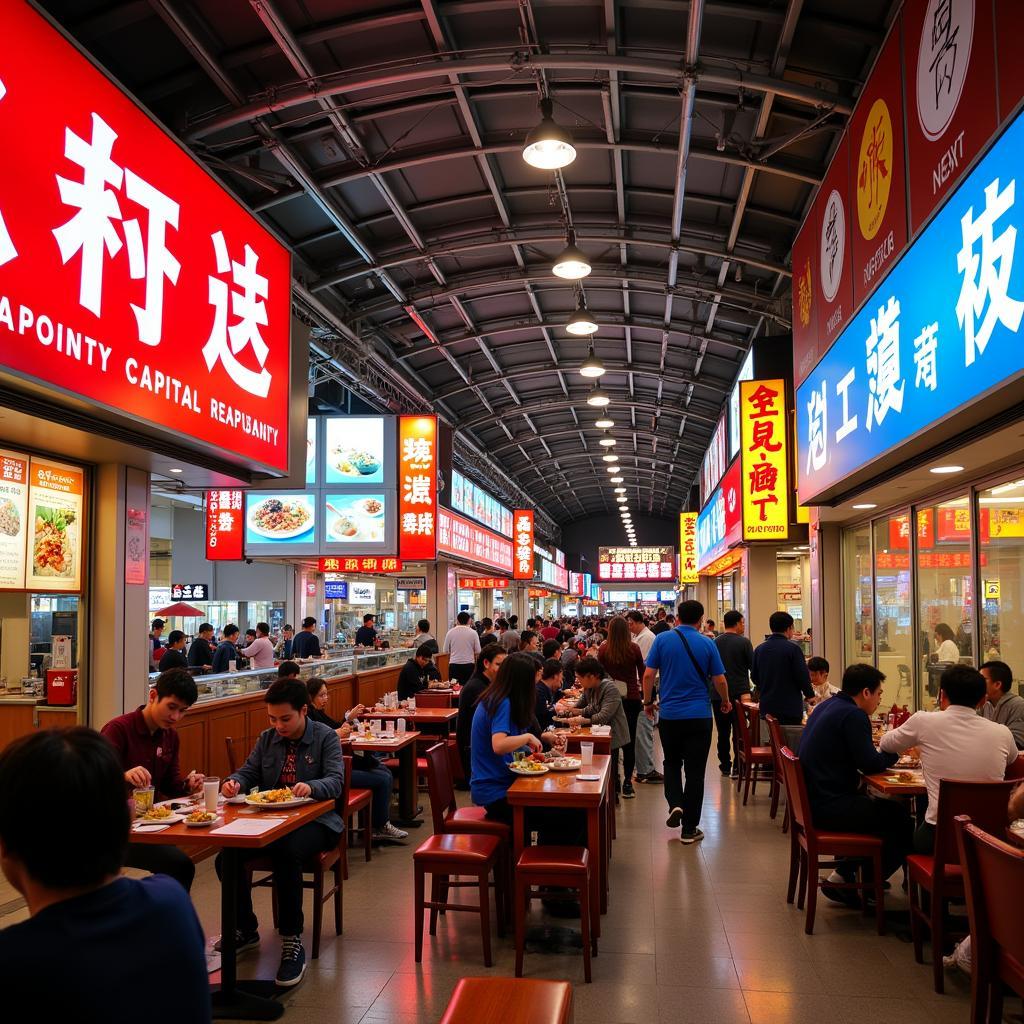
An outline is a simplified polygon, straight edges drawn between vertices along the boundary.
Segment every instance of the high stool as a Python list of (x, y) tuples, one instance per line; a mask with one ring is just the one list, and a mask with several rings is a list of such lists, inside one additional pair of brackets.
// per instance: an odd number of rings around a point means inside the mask
[[(588, 850), (582, 847), (566, 846), (531, 846), (523, 850), (516, 866), (515, 877), (515, 907), (516, 977), (522, 977), (525, 945), (525, 919), (532, 899), (542, 894), (534, 889), (541, 886), (572, 889), (578, 892), (580, 910), (585, 982), (591, 982), (591, 955), (597, 956), (597, 939), (591, 923), (590, 890), (591, 865)], [(557, 893), (545, 893), (543, 898), (558, 899), (570, 898)]]
[[(414, 853), (416, 931), (415, 962), (422, 962), (423, 928), (424, 909), (430, 908), (430, 935), (435, 936), (438, 911), (466, 911), (480, 914), (485, 966), (492, 967), (490, 924), (489, 875), (494, 871), (499, 936), (504, 936), (504, 916), (501, 909), (505, 898), (504, 872), (498, 867), (500, 840), (494, 836), (442, 834), (429, 837)], [(446, 881), (452, 875), (473, 875), (477, 877), (479, 893), (479, 906), (448, 903)], [(432, 877), (431, 900), (425, 900), (425, 876), (428, 872)]]

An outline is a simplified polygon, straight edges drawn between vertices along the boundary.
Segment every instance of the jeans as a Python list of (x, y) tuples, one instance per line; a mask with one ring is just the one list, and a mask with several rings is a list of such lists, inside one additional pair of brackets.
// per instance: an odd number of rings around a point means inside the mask
[(351, 788), (356, 789), (367, 789), (371, 791), (372, 801), (371, 819), (373, 829), (378, 830), (390, 821), (390, 804), (393, 787), (393, 776), (387, 767), (380, 765), (372, 770), (353, 768), (351, 774)]
[(449, 677), (457, 682), (463, 687), (472, 675), (475, 667), (472, 663), (468, 664), (449, 663)]
[(638, 776), (646, 776), (655, 771), (654, 758), (654, 731), (657, 718), (657, 711), (653, 720), (642, 711), (638, 718), (634, 744), (636, 772)]
[[(712, 718), (680, 719), (668, 719), (661, 717), (659, 727), (664, 756), (665, 796), (670, 809), (678, 807), (683, 810), (683, 830), (694, 830), (700, 823), (704, 793), (704, 779), (712, 734)], [(682, 782), (685, 771), (685, 790)]]
[[(882, 839), (882, 863), (883, 875), (886, 880), (902, 866), (913, 845), (912, 834), (913, 825), (910, 813), (902, 803), (893, 800), (872, 798), (864, 795), (856, 794), (843, 799), (830, 801), (825, 805), (814, 806), (812, 810), (815, 827), (821, 830), (855, 833), (878, 836)], [(854, 867), (837, 867), (837, 872), (845, 878), (853, 879)]]
[(132, 843), (128, 843), (124, 864), (131, 867), (167, 875), (180, 883), (189, 892), (195, 873), (195, 864), (185, 852), (179, 848), (171, 846), (154, 846)]
[[(524, 815), (525, 842), (529, 844), (530, 832), (537, 831), (539, 845), (554, 846), (587, 846), (587, 824), (585, 812), (581, 810), (539, 807), (526, 807)], [(486, 817), (503, 822), (513, 828), (513, 809), (505, 797), (486, 805)]]
[[(623, 761), (623, 783), (632, 785), (635, 765), (635, 742), (638, 729), (638, 717), (643, 713), (643, 702), (639, 699), (623, 698), (623, 706), (629, 730), (630, 740), (621, 748)], [(618, 750), (612, 752), (616, 784), (618, 784)]]
[[(338, 844), (340, 835), (319, 822), (313, 821), (263, 848), (240, 851), (240, 865), (237, 895), (237, 926), (243, 933), (256, 930), (258, 923), (252, 904), (251, 888), (245, 865), (247, 861), (271, 859), (278, 904), (278, 932), (284, 936), (299, 936), (303, 930), (303, 869), (314, 856)], [(218, 855), (215, 866), (219, 878), (222, 873), (222, 855)]]
[(739, 739), (735, 716), (740, 712), (735, 708), (728, 714), (722, 714), (720, 701), (712, 701), (711, 705), (717, 734), (717, 755), (720, 769), (723, 773), (731, 771), (733, 759), (738, 760), (736, 749)]

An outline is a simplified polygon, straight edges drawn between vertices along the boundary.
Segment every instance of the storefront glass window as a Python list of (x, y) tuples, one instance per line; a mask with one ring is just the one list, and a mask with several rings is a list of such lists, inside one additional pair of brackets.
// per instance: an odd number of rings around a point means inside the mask
[(843, 547), (844, 569), (844, 579), (846, 583), (846, 604), (844, 616), (845, 630), (845, 652), (847, 661), (873, 662), (874, 648), (871, 546), (870, 525), (861, 526), (845, 531)]
[(996, 486), (979, 493), (979, 550), (981, 569), (980, 595), (981, 599), (981, 648), (979, 661), (1002, 660), (1012, 668), (1016, 682), (1024, 673), (1024, 478)]
[(906, 531), (907, 515), (898, 515), (874, 522), (875, 578), (875, 643), (876, 667), (886, 675), (886, 700), (891, 693), (896, 703), (913, 704), (912, 665), (913, 660), (912, 613), (912, 594), (909, 547), (903, 550), (901, 537)]
[(974, 599), (971, 560), (971, 513), (967, 495), (916, 509), (917, 563), (922, 694), (921, 707), (931, 707), (938, 696), (939, 678), (944, 667), (953, 661), (973, 662)]

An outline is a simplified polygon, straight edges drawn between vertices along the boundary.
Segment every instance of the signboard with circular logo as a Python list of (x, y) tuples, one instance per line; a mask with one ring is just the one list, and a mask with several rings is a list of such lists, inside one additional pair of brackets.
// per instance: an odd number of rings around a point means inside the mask
[(838, 189), (833, 189), (828, 195), (821, 218), (819, 264), (821, 285), (826, 301), (830, 302), (834, 300), (838, 292), (844, 263), (846, 229), (844, 204)]
[(916, 70), (916, 106), (921, 129), (927, 139), (934, 142), (942, 136), (950, 125), (960, 100), (970, 63), (974, 26), (974, 0), (929, 0), (921, 28)]

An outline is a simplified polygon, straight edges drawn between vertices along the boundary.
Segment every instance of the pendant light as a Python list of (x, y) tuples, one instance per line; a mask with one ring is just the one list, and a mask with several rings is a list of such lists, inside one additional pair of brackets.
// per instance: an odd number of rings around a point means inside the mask
[(592, 344), (588, 351), (588, 355), (581, 365), (579, 373), (583, 376), (589, 378), (598, 378), (606, 372), (606, 369), (601, 361), (596, 357)]
[(597, 407), (606, 407), (610, 402), (610, 395), (596, 385), (588, 395), (586, 404)]
[(566, 325), (566, 331), (570, 334), (576, 336), (588, 336), (597, 332), (598, 326), (594, 318), (587, 310), (583, 302), (579, 301), (573, 315)]
[(574, 161), (577, 155), (570, 133), (553, 121), (553, 105), (551, 99), (545, 98), (540, 101), (541, 122), (527, 135), (522, 153), (524, 161), (536, 168), (546, 170), (556, 170), (566, 167)]
[(590, 274), (592, 269), (590, 262), (577, 246), (575, 240), (575, 232), (569, 231), (566, 248), (557, 256), (552, 267), (552, 272), (558, 277), (568, 280), (579, 280)]

